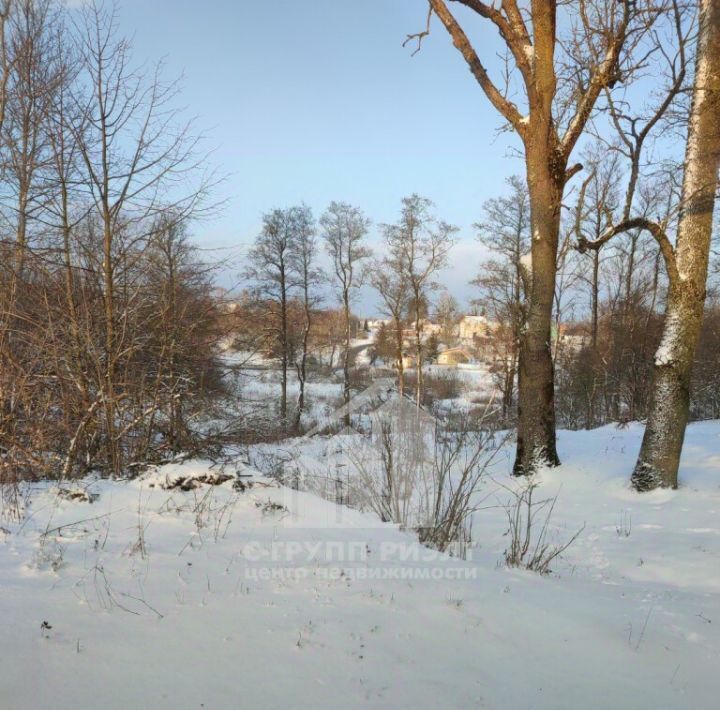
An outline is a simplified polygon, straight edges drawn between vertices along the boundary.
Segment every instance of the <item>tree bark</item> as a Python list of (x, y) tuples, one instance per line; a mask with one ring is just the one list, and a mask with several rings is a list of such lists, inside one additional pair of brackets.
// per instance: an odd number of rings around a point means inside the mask
[(280, 280), (281, 334), (280, 332), (281, 360), (281, 403), (280, 410), (282, 425), (284, 428), (287, 424), (287, 394), (289, 355), (288, 350), (289, 346), (288, 339), (288, 319), (287, 288), (284, 262), (281, 267)]
[(420, 318), (419, 297), (419, 291), (416, 291), (414, 296), (415, 328), (415, 345), (416, 367), (416, 405), (418, 409), (421, 407), (424, 387), (423, 372), (423, 359), (422, 336), (422, 323)]
[(344, 423), (345, 427), (350, 427), (351, 421), (349, 408), (350, 396), (350, 372), (349, 365), (351, 337), (350, 326), (350, 296), (348, 288), (343, 288), (343, 295), (344, 338), (343, 367), (343, 400), (347, 410), (344, 419)]
[(692, 365), (701, 329), (705, 297), (715, 192), (718, 182), (718, 169), (720, 158), (720, 0), (699, 0), (700, 17), (694, 91), (686, 150), (681, 209), (674, 260), (677, 268), (671, 279), (662, 340), (655, 357), (651, 398), (646, 428), (640, 452), (632, 477), (632, 485), (640, 492), (662, 487), (677, 488), (679, 463), (689, 412)]
[(404, 393), (404, 375), (403, 352), (403, 342), (402, 323), (399, 318), (394, 318), (395, 340), (395, 344), (398, 374), (398, 389), (401, 398)]
[(518, 425), (516, 458), (513, 471), (516, 476), (530, 473), (539, 465), (555, 466), (560, 464), (556, 446), (554, 396), (554, 368), (551, 350), (551, 329), (553, 300), (555, 291), (556, 263), (560, 223), (560, 208), (564, 179), (564, 165), (559, 175), (552, 174), (553, 159), (548, 150), (548, 140), (538, 136), (538, 146), (529, 146), (526, 159), (531, 213), (531, 254), (532, 262), (526, 320), (520, 338), (518, 377)]

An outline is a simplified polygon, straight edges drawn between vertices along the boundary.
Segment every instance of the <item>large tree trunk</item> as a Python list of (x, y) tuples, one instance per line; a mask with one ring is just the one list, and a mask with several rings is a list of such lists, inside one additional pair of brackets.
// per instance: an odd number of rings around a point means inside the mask
[(528, 475), (539, 465), (556, 466), (560, 463), (556, 447), (554, 398), (554, 369), (551, 351), (551, 333), (552, 311), (555, 288), (556, 263), (563, 179), (553, 175), (546, 145), (538, 136), (539, 149), (533, 151), (528, 146), (527, 155), (528, 185), (531, 211), (531, 232), (532, 279), (528, 285), (529, 295), (524, 329), (521, 333), (518, 376), (518, 425), (516, 458), (513, 471), (515, 475)]
[(689, 391), (692, 366), (701, 328), (705, 297), (715, 192), (717, 187), (720, 152), (720, 0), (699, 0), (700, 19), (695, 81), (686, 153), (681, 209), (675, 257), (677, 272), (671, 280), (662, 341), (655, 358), (651, 399), (643, 442), (632, 477), (634, 487), (641, 491), (662, 487), (677, 488), (679, 463), (689, 412)]

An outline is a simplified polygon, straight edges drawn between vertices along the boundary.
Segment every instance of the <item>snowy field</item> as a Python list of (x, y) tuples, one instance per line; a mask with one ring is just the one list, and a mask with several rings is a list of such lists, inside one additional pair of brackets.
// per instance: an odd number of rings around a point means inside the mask
[(252, 486), (194, 484), (193, 477), (222, 473), (203, 462), (166, 466), (130, 483), (87, 480), (82, 485), (93, 502), (58, 494), (57, 488), (38, 489), (20, 518), (3, 517), (0, 535), (0, 703), (1, 710), (183, 708), (465, 708), (575, 710), (709, 710), (717, 707), (720, 679), (720, 421), (690, 426), (681, 469), (682, 490), (636, 495), (625, 485), (643, 433), (639, 427), (559, 434), (563, 467), (542, 474), (541, 495), (558, 496), (553, 533), (561, 540), (586, 527), (548, 577), (502, 567), (505, 533), (509, 457), (485, 483), (486, 509), (476, 513), (472, 534), (478, 546), (468, 563), (427, 553), (407, 535), (367, 515), (257, 479)]

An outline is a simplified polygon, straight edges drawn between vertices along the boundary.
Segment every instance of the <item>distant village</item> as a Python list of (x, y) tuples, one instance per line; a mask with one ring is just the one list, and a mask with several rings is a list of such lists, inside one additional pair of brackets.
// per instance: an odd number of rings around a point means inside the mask
[[(423, 346), (423, 357), (426, 362), (448, 367), (472, 366), (481, 364), (491, 365), (507, 358), (511, 346), (508, 342), (509, 330), (506, 326), (483, 315), (463, 315), (451, 323), (440, 323), (427, 319), (421, 321), (419, 329)], [(363, 329), (367, 337), (372, 339), (377, 357), (386, 360), (391, 358), (383, 357), (392, 347), (385, 348), (385, 339), (394, 337), (392, 320), (383, 319), (368, 319), (363, 321)], [(577, 351), (589, 343), (589, 335), (586, 327), (580, 324), (562, 324), (554, 332), (554, 346)], [(412, 322), (402, 329), (403, 354), (402, 363), (403, 369), (416, 367), (416, 324)]]
[[(449, 317), (442, 314), (420, 320), (419, 329), (414, 321), (403, 321), (401, 325), (402, 361), (398, 360), (399, 347), (397, 330), (393, 320), (352, 315), (350, 325), (353, 366), (400, 367), (406, 371), (417, 366), (417, 337), (419, 332), (423, 363), (452, 368), (501, 367), (517, 356), (512, 327), (482, 314), (454, 314)], [(278, 356), (276, 335), (269, 322), (270, 305), (256, 300), (245, 294), (238, 299), (227, 298), (227, 294), (217, 292), (216, 297), (225, 304), (225, 312), (234, 322), (230, 329), (233, 334), (233, 349), (254, 354), (263, 360), (272, 360)], [(322, 308), (315, 311), (308, 349), (314, 366), (337, 367), (342, 353), (345, 334), (341, 309)], [(587, 324), (570, 322), (553, 329), (553, 349), (576, 352), (588, 345), (590, 338)], [(294, 347), (302, 337), (302, 310), (299, 304), (291, 300), (288, 305), (288, 321), (290, 361), (293, 362)]]

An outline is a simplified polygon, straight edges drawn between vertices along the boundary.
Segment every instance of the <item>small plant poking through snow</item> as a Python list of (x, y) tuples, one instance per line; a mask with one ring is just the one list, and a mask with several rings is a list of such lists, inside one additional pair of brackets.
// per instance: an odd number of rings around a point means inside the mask
[(57, 492), (58, 497), (65, 500), (73, 502), (82, 502), (91, 504), (97, 501), (100, 497), (98, 493), (91, 492), (86, 489), (79, 489), (59, 488)]
[(258, 501), (255, 503), (256, 507), (260, 509), (263, 515), (266, 515), (281, 512), (288, 512), (288, 510), (285, 506), (270, 499), (263, 501)]
[(165, 481), (161, 483), (161, 488), (168, 490), (174, 490), (178, 489), (182, 491), (187, 492), (197, 489), (204, 484), (212, 486), (216, 486), (221, 485), (226, 482), (235, 479), (235, 476), (229, 474), (209, 472), (205, 474), (173, 478), (167, 477)]
[(622, 537), (629, 538), (632, 530), (632, 521), (630, 511), (624, 509), (621, 513), (620, 518), (616, 526), (616, 530), (618, 537)]
[(548, 575), (551, 571), (550, 565), (577, 539), (584, 529), (584, 525), (570, 539), (563, 543), (553, 543), (549, 538), (551, 517), (557, 501), (557, 496), (540, 500), (533, 500), (533, 496), (538, 484), (535, 480), (530, 479), (516, 490), (505, 487), (512, 495), (511, 499), (503, 506), (507, 515), (509, 526), (507, 534), (510, 538), (510, 544), (504, 553), (506, 565), (525, 569)]

